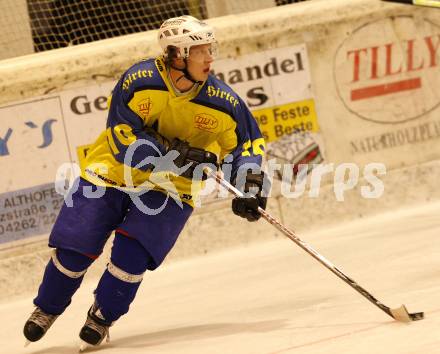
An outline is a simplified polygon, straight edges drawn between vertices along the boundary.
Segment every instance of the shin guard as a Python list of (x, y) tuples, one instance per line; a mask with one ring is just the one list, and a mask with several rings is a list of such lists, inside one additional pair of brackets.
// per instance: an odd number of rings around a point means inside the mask
[(92, 264), (93, 259), (77, 252), (61, 249), (57, 249), (53, 251), (52, 256), (46, 267), (42, 282), (39, 288), (37, 297), (34, 300), (34, 304), (46, 312), (53, 315), (61, 315), (71, 302), (71, 298), (79, 287), (82, 281), (87, 268)]
[(110, 261), (107, 266), (106, 270), (101, 278), (97, 288), (95, 292), (96, 296), (96, 301), (99, 309), (106, 321), (111, 322), (115, 321), (124, 314), (128, 312), (130, 305), (134, 299), (148, 265), (152, 258), (138, 241), (117, 233), (114, 240)]

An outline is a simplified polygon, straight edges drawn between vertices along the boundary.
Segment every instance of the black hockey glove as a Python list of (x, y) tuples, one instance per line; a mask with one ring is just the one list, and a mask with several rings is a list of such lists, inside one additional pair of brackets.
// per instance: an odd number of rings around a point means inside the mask
[[(188, 142), (176, 138), (170, 143), (169, 151), (174, 150), (179, 153), (178, 157), (174, 161), (175, 165), (180, 169), (190, 163), (190, 167), (185, 170), (181, 175), (182, 176), (190, 179), (201, 180), (206, 180), (207, 178), (205, 173), (200, 173), (194, 174), (195, 170), (199, 165), (204, 164), (202, 165), (210, 164), (215, 166), (215, 168), (218, 168), (217, 157), (214, 153), (207, 151), (203, 149), (191, 147)], [(199, 168), (197, 172), (202, 172)]]
[(267, 197), (262, 196), (263, 184), (265, 177), (264, 171), (257, 174), (251, 173), (253, 172), (248, 169), (245, 183), (234, 183), (236, 187), (242, 192), (246, 193), (250, 191), (248, 190), (258, 189), (258, 192), (253, 196), (245, 197), (247, 196), (239, 197), (235, 197), (232, 201), (232, 209), (235, 214), (246, 219), (251, 222), (256, 221), (262, 216), (258, 211), (258, 207), (261, 207), (262, 209), (266, 209), (267, 201)]
[(170, 142), (163, 136), (157, 132), (154, 128), (145, 126), (144, 129), (145, 133), (146, 133), (150, 136), (156, 140), (159, 149), (164, 155), (168, 151), (170, 146)]

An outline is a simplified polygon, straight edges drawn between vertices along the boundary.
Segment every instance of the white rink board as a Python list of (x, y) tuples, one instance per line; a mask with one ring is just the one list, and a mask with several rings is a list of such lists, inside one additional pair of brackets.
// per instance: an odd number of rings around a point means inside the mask
[(64, 121), (58, 97), (48, 97), (25, 103), (21, 103), (0, 108), (2, 139), (6, 146), (6, 152), (4, 148), (0, 157), (0, 166), (5, 173), (0, 174), (1, 191), (17, 190), (48, 182), (53, 178), (53, 173), (61, 163), (69, 160), (68, 150), (64, 127)]
[[(213, 63), (213, 73), (222, 80), (233, 88), (246, 102), (251, 109), (259, 108), (260, 109), (291, 102), (299, 101), (313, 97), (312, 91), (309, 62), (307, 54), (307, 49), (305, 44), (299, 44), (299, 45), (261, 51), (229, 59), (218, 60)], [(266, 101), (251, 95), (254, 91), (261, 94), (269, 93)]]
[(66, 123), (66, 130), (69, 137), (69, 148), (72, 153), (71, 161), (78, 163), (77, 148), (82, 145), (91, 144), (106, 127), (107, 107), (107, 98), (110, 94), (116, 82), (111, 81), (98, 85), (94, 85), (87, 87), (83, 87), (79, 89), (73, 89), (62, 92), (60, 98), (63, 104), (63, 110)]
[[(339, 161), (351, 160), (363, 164), (373, 160), (385, 162), (388, 169), (415, 164), (439, 158), (440, 144), (440, 92), (434, 88), (440, 87), (440, 24), (438, 11), (430, 9), (419, 12), (417, 7), (409, 6), (409, 13), (396, 12), (391, 15), (374, 18), (366, 18), (356, 24), (341, 24), (335, 28), (336, 33), (346, 32), (346, 36), (331, 36), (326, 43), (326, 50), (333, 54), (332, 66), (324, 67), (317, 63), (318, 59), (312, 56), (313, 74), (332, 81), (331, 91), (327, 85), (315, 84), (319, 98), (318, 115), (321, 107), (332, 107), (333, 120), (322, 121), (332, 123), (328, 130), (324, 125), (322, 130), (338, 134), (337, 145), (328, 143), (328, 153)], [(343, 135), (339, 128), (343, 126)], [(327, 89), (324, 96), (322, 89)]]
[[(234, 15), (209, 20), (217, 32), (220, 42), (221, 59), (229, 58), (239, 61), (242, 55), (302, 46), (307, 55), (316, 110), (325, 144), (327, 161), (365, 164), (372, 161), (383, 162), (391, 169), (439, 159), (440, 131), (438, 119), (440, 95), (434, 88), (439, 84), (440, 46), (440, 12), (430, 8), (402, 5), (375, 0), (316, 0), (255, 12), (250, 15)], [(0, 105), (71, 88), (92, 87), (98, 83), (116, 79), (131, 64), (145, 57), (159, 54), (154, 31), (114, 39), (6, 61), (0, 62)], [(402, 89), (378, 96), (367, 96), (359, 90), (386, 90), (387, 84)], [(349, 101), (353, 90), (363, 99)], [(292, 93), (292, 101), (297, 100), (296, 93)], [(280, 59), (292, 56), (285, 53)], [(267, 85), (267, 79), (261, 85)]]

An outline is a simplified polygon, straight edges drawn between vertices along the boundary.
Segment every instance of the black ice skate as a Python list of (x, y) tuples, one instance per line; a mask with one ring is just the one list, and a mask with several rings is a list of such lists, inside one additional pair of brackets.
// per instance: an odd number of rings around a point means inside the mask
[(106, 321), (100, 311), (95, 302), (89, 310), (87, 316), (86, 322), (82, 328), (79, 335), (82, 341), (80, 348), (81, 352), (89, 346), (98, 346), (105, 338), (108, 343), (110, 341), (109, 328), (113, 323)]
[(58, 317), (58, 315), (52, 315), (45, 312), (37, 306), (25, 324), (23, 330), (24, 336), (26, 337), (27, 341), (25, 345), (26, 347), (30, 342), (34, 342), (40, 340)]

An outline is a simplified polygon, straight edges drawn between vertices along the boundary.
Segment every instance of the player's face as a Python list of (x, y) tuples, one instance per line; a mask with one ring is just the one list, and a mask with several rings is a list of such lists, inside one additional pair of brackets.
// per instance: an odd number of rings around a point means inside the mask
[(216, 48), (215, 44), (206, 44), (194, 46), (190, 48), (189, 56), (187, 61), (188, 65), (188, 70), (193, 78), (199, 81), (205, 81), (208, 77), (208, 75), (211, 69), (211, 64), (213, 61), (216, 54)]

